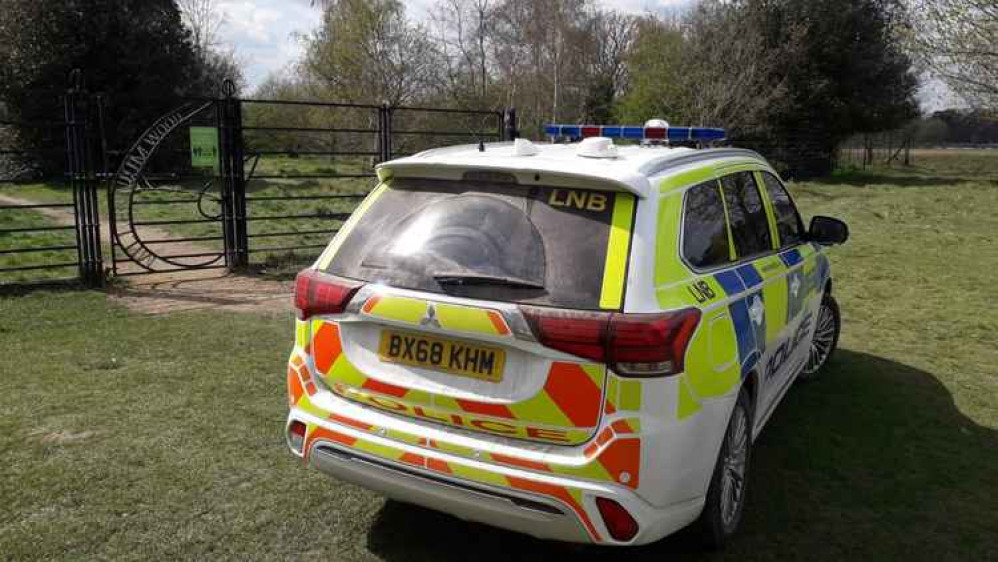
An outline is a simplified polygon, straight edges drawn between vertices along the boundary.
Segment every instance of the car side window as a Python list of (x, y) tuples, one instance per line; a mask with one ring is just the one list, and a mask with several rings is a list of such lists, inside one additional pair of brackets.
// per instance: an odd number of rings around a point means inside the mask
[(799, 244), (803, 241), (803, 225), (799, 214), (785, 187), (779, 179), (767, 172), (762, 172), (763, 181), (773, 207), (781, 247), (785, 248)]
[(724, 197), (736, 250), (739, 258), (747, 257), (767, 252), (772, 250), (772, 242), (767, 215), (754, 176), (753, 172), (739, 172), (722, 177), (722, 184)]
[(716, 179), (692, 187), (687, 191), (684, 213), (683, 242), (682, 247), (683, 255), (690, 264), (699, 268), (707, 268), (730, 262), (729, 241), (721, 195)]

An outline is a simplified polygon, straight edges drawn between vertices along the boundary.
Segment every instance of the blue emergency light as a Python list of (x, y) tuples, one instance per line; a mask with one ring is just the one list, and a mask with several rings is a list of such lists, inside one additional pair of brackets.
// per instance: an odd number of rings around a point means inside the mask
[(725, 140), (726, 136), (725, 130), (720, 128), (692, 127), (657, 127), (614, 125), (586, 125), (546, 124), (544, 133), (549, 136), (576, 139), (591, 137), (602, 137), (641, 140), (678, 142), (691, 141), (720, 141)]

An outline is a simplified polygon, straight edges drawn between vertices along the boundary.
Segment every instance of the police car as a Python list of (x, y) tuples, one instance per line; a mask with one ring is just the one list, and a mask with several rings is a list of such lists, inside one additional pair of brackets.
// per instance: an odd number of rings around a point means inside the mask
[(735, 531), (743, 514), (752, 443), (794, 380), (814, 376), (836, 348), (840, 322), (825, 249), (847, 240), (847, 227), (837, 219), (815, 216), (806, 230), (795, 204), (772, 166), (749, 150), (679, 146), (723, 140), (721, 129), (672, 127), (654, 121), (646, 126), (547, 126), (549, 135), (581, 142), (536, 144), (528, 141), (435, 149), (379, 165), (379, 182), (311, 268), (300, 273), (295, 284), (296, 332), (287, 375), (290, 411), (285, 432), (290, 451), (321, 471), (392, 497), (476, 521), (544, 538), (609, 545), (643, 545), (695, 523), (709, 545), (722, 545)]

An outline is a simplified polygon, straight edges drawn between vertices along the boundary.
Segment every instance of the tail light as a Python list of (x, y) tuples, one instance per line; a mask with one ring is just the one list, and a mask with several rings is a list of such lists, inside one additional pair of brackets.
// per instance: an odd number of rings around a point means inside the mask
[(300, 272), (296, 278), (294, 298), (294, 303), (299, 319), (303, 320), (315, 315), (342, 313), (355, 293), (362, 287), (364, 283), (332, 276), (313, 269), (307, 269)]
[(647, 314), (590, 312), (569, 311), (536, 307), (521, 307), (521, 311), (530, 325), (534, 335), (542, 345), (597, 362), (606, 362), (618, 375), (638, 377), (660, 376), (683, 372), (685, 351), (700, 320), (700, 310), (691, 308), (672, 312)]
[(624, 507), (615, 501), (607, 498), (597, 497), (595, 501), (601, 516), (612, 538), (621, 542), (626, 542), (631, 540), (637, 533), (639, 528), (637, 523)]

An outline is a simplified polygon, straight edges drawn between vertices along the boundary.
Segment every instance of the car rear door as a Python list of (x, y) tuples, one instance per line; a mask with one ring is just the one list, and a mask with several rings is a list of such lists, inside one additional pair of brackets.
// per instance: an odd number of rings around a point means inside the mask
[(310, 318), (310, 349), (319, 379), (335, 394), (405, 417), (457, 427), (472, 432), (557, 444), (581, 444), (593, 436), (603, 410), (607, 365), (539, 344), (531, 328), (530, 310), (539, 309), (570, 318), (572, 312), (622, 310), (636, 199), (631, 193), (428, 180), (395, 181), (365, 212), (345, 239), (334, 240), (315, 273), (323, 284), (358, 287), (344, 313)]

